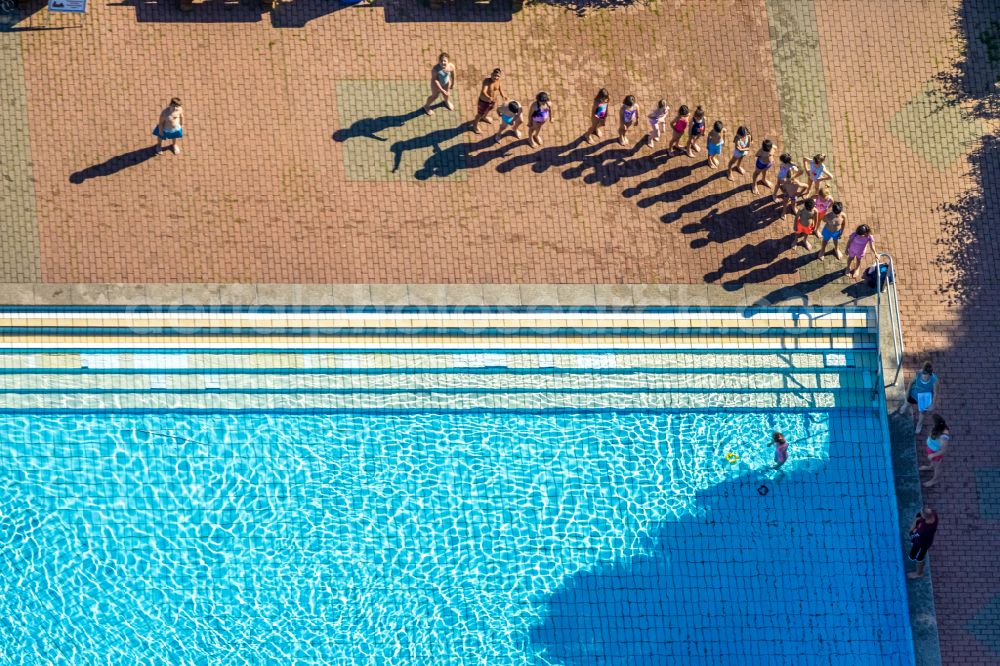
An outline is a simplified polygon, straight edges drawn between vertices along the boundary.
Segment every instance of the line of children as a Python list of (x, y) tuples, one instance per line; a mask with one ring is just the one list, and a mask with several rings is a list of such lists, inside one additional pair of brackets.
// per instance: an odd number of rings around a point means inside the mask
[[(803, 159), (801, 169), (788, 152), (779, 155), (777, 178), (773, 185), (768, 178), (776, 150), (773, 141), (765, 138), (756, 154), (750, 189), (756, 195), (761, 185), (772, 192), (773, 202), (782, 204), (780, 216), (793, 212), (792, 247), (800, 243), (811, 252), (810, 236), (822, 237), (817, 257), (826, 260), (828, 244), (838, 261), (844, 258), (839, 246), (847, 221), (843, 203), (832, 199), (830, 186), (825, 183), (834, 177), (822, 153)], [(666, 148), (668, 153), (680, 152), (692, 157), (701, 150), (700, 142), (705, 136), (708, 166), (713, 170), (719, 168), (721, 154), (726, 142), (727, 131), (722, 120), (715, 121), (707, 133), (704, 108), (697, 106), (693, 114), (687, 105), (681, 104), (671, 124), (672, 136)], [(526, 113), (516, 100), (508, 100), (500, 84), (501, 71), (498, 67), (482, 84), (472, 131), (478, 132), (479, 123), (491, 121), (487, 114), (495, 107), (500, 121), (494, 140), (499, 141), (508, 130), (520, 139)], [(850, 236), (847, 243), (848, 262), (845, 273), (856, 279), (860, 277), (862, 263), (869, 249), (874, 250), (874, 237), (867, 225), (861, 224)], [(446, 107), (453, 108), (448, 97), (454, 86), (455, 68), (443, 52), (432, 72), (432, 93), (423, 106), (428, 113), (433, 113), (430, 107), (438, 95), (444, 96)], [(528, 110), (528, 139), (532, 148), (541, 146), (540, 132), (543, 125), (554, 117), (548, 93), (540, 92)], [(590, 112), (590, 126), (583, 137), (590, 144), (601, 138), (610, 112), (610, 93), (602, 87), (594, 97)], [(742, 164), (752, 145), (752, 133), (748, 127), (741, 125), (736, 130), (732, 155), (727, 166), (727, 179), (733, 180), (734, 173), (746, 174)], [(626, 95), (619, 109), (618, 142), (624, 146), (630, 145), (629, 134), (638, 123), (640, 107), (634, 95)], [(669, 107), (662, 98), (647, 116), (650, 127), (645, 143), (651, 148), (663, 137)], [(498, 106), (498, 97), (507, 103)], [(806, 176), (806, 183), (799, 182), (801, 176)], [(687, 146), (680, 145), (687, 135)]]

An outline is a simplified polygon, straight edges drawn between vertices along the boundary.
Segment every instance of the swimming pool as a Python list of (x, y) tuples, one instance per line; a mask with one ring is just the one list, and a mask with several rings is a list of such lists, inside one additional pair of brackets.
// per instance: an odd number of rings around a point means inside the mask
[[(131, 330), (96, 324), (92, 312), (74, 313), (40, 335), (47, 321), (8, 327), (0, 362), (1, 573), (5, 583), (2, 658), (23, 663), (677, 664), (913, 664), (913, 656), (874, 348), (866, 311), (827, 312), (803, 325), (798, 311), (720, 310), (689, 315), (672, 311), (485, 312), (481, 327), (438, 310), (414, 326), (406, 314), (365, 311), (348, 325), (343, 312), (326, 313), (327, 325), (287, 326), (290, 315), (242, 343), (247, 323), (195, 331), (183, 313), (170, 331), (159, 318), (137, 333), (134, 313), (115, 313)], [(792, 457), (781, 473), (767, 469), (774, 429), (792, 441)]]

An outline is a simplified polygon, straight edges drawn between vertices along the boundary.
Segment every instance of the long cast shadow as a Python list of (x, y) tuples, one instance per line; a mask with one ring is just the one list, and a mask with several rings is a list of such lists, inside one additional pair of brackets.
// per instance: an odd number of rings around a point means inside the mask
[[(449, 175), (460, 168), (465, 168), (465, 157), (468, 151), (468, 145), (464, 142), (442, 149), (441, 145), (458, 137), (468, 131), (468, 124), (464, 123), (458, 126), (433, 131), (423, 135), (394, 142), (390, 147), (393, 157), (392, 173), (398, 172), (400, 167), (403, 154), (411, 150), (417, 150), (431, 148), (433, 152), (432, 157), (434, 161), (429, 170), (435, 175)], [(429, 169), (425, 163), (424, 169)]]
[[(681, 229), (682, 233), (691, 234), (705, 232), (706, 236), (691, 241), (691, 248), (698, 249), (713, 243), (723, 243), (740, 238), (752, 232), (764, 229), (779, 220), (778, 214), (780, 210), (772, 203), (770, 195), (753, 200), (747, 204), (724, 210), (714, 209), (704, 216), (697, 222), (685, 225)], [(732, 196), (736, 191), (749, 190), (751, 185), (747, 184), (736, 188), (725, 196)], [(791, 221), (787, 222), (791, 231)]]
[(604, 144), (584, 145), (583, 137), (579, 137), (568, 143), (561, 145), (543, 147), (533, 152), (515, 156), (503, 162), (496, 167), (497, 173), (508, 173), (520, 167), (530, 166), (535, 173), (542, 173), (553, 167), (560, 167), (578, 162), (592, 152), (599, 149)]
[(343, 142), (357, 138), (366, 138), (384, 142), (389, 140), (377, 134), (390, 128), (400, 127), (424, 113), (420, 107), (404, 114), (391, 115), (361, 119), (352, 123), (349, 127), (336, 130), (332, 135), (332, 139), (337, 142)]
[(155, 146), (148, 146), (115, 156), (102, 163), (91, 166), (70, 175), (68, 180), (74, 184), (81, 184), (90, 179), (100, 177), (110, 176), (127, 168), (136, 166), (156, 156)]

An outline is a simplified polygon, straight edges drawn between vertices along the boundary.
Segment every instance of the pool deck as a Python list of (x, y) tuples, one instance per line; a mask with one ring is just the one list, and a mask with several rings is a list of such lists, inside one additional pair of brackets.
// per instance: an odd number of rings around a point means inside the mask
[[(783, 307), (877, 307), (876, 297), (859, 289), (832, 284), (808, 293), (793, 286), (778, 287), (745, 286), (735, 289), (711, 285), (265, 285), (6, 285), (0, 285), (0, 301), (13, 305), (102, 307), (107, 306), (161, 306), (169, 313), (171, 307), (207, 308), (206, 316), (211, 322), (213, 308), (245, 308), (251, 317), (255, 306), (338, 307), (416, 308), (469, 307), (577, 308), (582, 307), (697, 307), (734, 306), (752, 308)], [(912, 429), (902, 418), (888, 417), (901, 543), (904, 539), (910, 518), (919, 509), (922, 499)], [(914, 648), (918, 666), (933, 666), (941, 663), (940, 650), (931, 575), (921, 580), (907, 580)], [(887, 310), (883, 307), (881, 323), (883, 365), (890, 377), (894, 367)], [(903, 377), (885, 390), (887, 405), (898, 404), (905, 394)], [(220, 323), (231, 324), (219, 310), (214, 310)], [(69, 316), (87, 318), (86, 312)]]
[[(88, 17), (48, 14), (37, 0), (18, 16), (0, 18), (0, 91), (9, 103), (0, 125), (0, 303), (68, 305), (486, 305), (730, 305), (871, 303), (838, 273), (839, 263), (814, 261), (788, 244), (789, 220), (778, 221), (742, 180), (734, 186), (695, 162), (606, 143), (591, 148), (578, 140), (596, 84), (609, 87), (614, 100), (633, 92), (644, 106), (664, 95), (671, 105), (704, 103), (710, 117), (752, 126), (755, 142), (768, 135), (797, 157), (826, 151), (852, 225), (866, 221), (898, 264), (906, 351), (903, 383), (924, 358), (932, 359), (943, 381), (939, 408), (957, 433), (943, 482), (923, 494), (941, 513), (943, 523), (932, 553), (934, 581), (910, 582), (911, 598), (937, 607), (912, 612), (916, 629), (941, 633), (917, 652), (928, 663), (992, 666), (1000, 660), (1000, 587), (994, 555), (1000, 548), (999, 414), (982, 396), (1000, 395), (1000, 355), (996, 355), (1000, 259), (993, 237), (1000, 221), (1000, 92), (1000, 4), (993, 1), (721, 0), (709, 13), (686, 1), (576, 14), (554, 3), (529, 3), (523, 11), (429, 12), (406, 0), (377, 0), (374, 7), (343, 7), (328, 0), (294, 0), (265, 15), (250, 1), (199, 5), (183, 14), (166, 2), (91, 3)], [(558, 115), (538, 152), (509, 140), (497, 147), (460, 128), (474, 103), (478, 79), (496, 65), (504, 66), (508, 92), (523, 102), (542, 87), (553, 94)], [(460, 66), (457, 113), (416, 114), (431, 61), (445, 48)], [(922, 447), (903, 418), (891, 417), (902, 516), (912, 515), (922, 493), (913, 469)], [(183, 154), (153, 157), (149, 132), (161, 106), (174, 94), (182, 96), (189, 116)], [(731, 24), (745, 30), (738, 48), (721, 47)], [(258, 123), (255, 113), (270, 119), (266, 129), (248, 138), (242, 128)], [(889, 407), (898, 404), (902, 382), (888, 391)]]

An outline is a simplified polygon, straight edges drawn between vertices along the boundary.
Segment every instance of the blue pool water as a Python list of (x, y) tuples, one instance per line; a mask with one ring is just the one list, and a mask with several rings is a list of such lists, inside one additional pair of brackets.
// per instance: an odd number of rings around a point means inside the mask
[[(828, 409), (509, 412), (124, 414), (92, 413), (10, 413), (0, 416), (0, 575), (4, 582), (0, 658), (4, 663), (219, 664), (846, 664), (913, 664), (888, 456), (876, 408), (834, 407)], [(766, 444), (775, 429), (792, 441), (791, 459), (781, 474), (767, 469), (772, 454)]]

